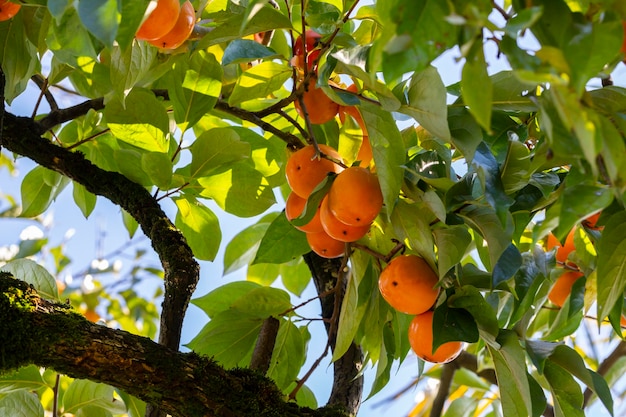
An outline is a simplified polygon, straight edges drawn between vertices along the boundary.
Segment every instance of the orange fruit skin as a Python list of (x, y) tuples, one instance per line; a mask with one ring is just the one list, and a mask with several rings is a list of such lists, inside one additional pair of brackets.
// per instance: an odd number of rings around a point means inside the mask
[(557, 247), (556, 254), (555, 256), (557, 261), (561, 263), (566, 263), (570, 253), (575, 250), (574, 241), (575, 231), (574, 227), (567, 236), (563, 246), (560, 242), (552, 233), (549, 234), (547, 240), (546, 245), (547, 251)]
[(421, 314), (430, 309), (436, 301), (439, 294), (439, 288), (434, 286), (439, 282), (438, 277), (425, 260), (417, 255), (407, 254), (394, 258), (382, 271), (379, 277), (379, 289), (382, 296), (394, 309), (407, 314)]
[(294, 43), (294, 56), (291, 62), (293, 66), (300, 68), (304, 68), (304, 54), (307, 53), (307, 62), (309, 70), (313, 70), (314, 66), (313, 64), (318, 58), (321, 50), (314, 50), (319, 42), (321, 38), (320, 34), (311, 29), (305, 31), (306, 41), (306, 52), (305, 50), (302, 36), (299, 36)]
[(337, 177), (331, 187), (328, 196), (329, 200), (328, 202), (330, 210), (337, 219), (346, 224), (354, 226), (363, 226), (371, 223), (376, 217), (382, 208), (383, 202), (383, 198), (379, 183), (377, 176), (365, 168), (356, 166), (343, 170)]
[(620, 319), (620, 323), (621, 327), (626, 327), (626, 318), (623, 314)]
[(425, 361), (436, 363), (446, 363), (451, 361), (457, 357), (461, 352), (463, 347), (463, 343), (455, 341), (445, 343), (440, 346), (433, 352), (433, 311), (427, 311), (414, 317), (409, 327), (409, 341), (412, 349), (418, 357)]
[(195, 11), (190, 1), (188, 0), (181, 6), (179, 15), (172, 29), (163, 36), (157, 39), (147, 41), (158, 48), (170, 50), (178, 48), (181, 45), (186, 41), (192, 32), (196, 20), (195, 17)]
[(624, 21), (622, 22), (624, 33), (624, 39), (621, 50), (619, 51), (622, 53), (626, 53), (626, 21)]
[(548, 298), (551, 302), (559, 307), (563, 306), (568, 296), (570, 295), (573, 284), (580, 278), (584, 275), (577, 271), (567, 271), (558, 278), (548, 294)]
[[(310, 122), (313, 124), (323, 124), (328, 122), (333, 119), (338, 112), (339, 108), (339, 104), (334, 102), (324, 92), (321, 88), (315, 87), (316, 80), (313, 78), (309, 81), (307, 89), (303, 94), (302, 98), (308, 114)], [(304, 111), (298, 99), (294, 103), (296, 110), (300, 116), (304, 118)]]
[[(304, 210), (307, 200), (300, 197), (295, 193), (291, 192), (287, 199), (285, 207), (285, 213), (288, 220), (290, 221), (300, 216)], [(295, 228), (304, 232), (311, 233), (318, 233), (324, 231), (320, 218), (320, 211), (319, 207), (311, 221), (303, 226), (298, 226), (294, 225)]]
[(321, 257), (328, 258), (336, 258), (344, 255), (345, 248), (345, 243), (332, 238), (323, 231), (318, 233), (307, 233), (306, 235), (307, 241), (312, 250)]
[(5, 21), (10, 19), (16, 15), (19, 11), (22, 5), (15, 3), (11, 2), (7, 0), (0, 0), (0, 21)]
[(156, 8), (152, 11), (148, 17), (141, 25), (136, 34), (136, 38), (142, 40), (156, 40), (166, 35), (173, 28), (177, 21), (180, 10), (180, 5), (178, 0), (158, 0)]
[(589, 229), (596, 230), (602, 230), (604, 226), (596, 226), (598, 220), (601, 214), (601, 212), (592, 215), (586, 218), (582, 221), (582, 224)]
[(353, 242), (366, 235), (370, 228), (370, 224), (363, 226), (352, 226), (344, 224), (333, 215), (328, 206), (328, 199), (326, 196), (323, 200), (319, 210), (320, 214), (320, 221), (324, 231), (331, 237), (342, 242)]
[(83, 314), (88, 320), (92, 322), (96, 322), (100, 320), (100, 317), (97, 312), (91, 309), (86, 309)]
[[(285, 170), (287, 181), (292, 191), (302, 198), (307, 199), (318, 184), (324, 180), (328, 173), (337, 173), (341, 172), (343, 168), (339, 165), (325, 158), (315, 158), (315, 149), (313, 145), (309, 145), (292, 154), (286, 163)], [(341, 161), (341, 157), (338, 152), (329, 146), (320, 144), (319, 147), (323, 153)]]

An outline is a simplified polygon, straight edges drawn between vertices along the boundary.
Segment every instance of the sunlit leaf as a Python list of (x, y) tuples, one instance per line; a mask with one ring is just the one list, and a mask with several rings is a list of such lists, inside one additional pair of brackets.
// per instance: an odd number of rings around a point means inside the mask
[(203, 260), (213, 260), (215, 257), (219, 248), (221, 240), (221, 231), (217, 216), (207, 207), (195, 199), (189, 198), (182, 197), (174, 199), (178, 210), (175, 221), (175, 225), (179, 228), (187, 240), (192, 249), (195, 256)]
[(30, 259), (15, 259), (0, 267), (0, 270), (10, 273), (16, 278), (26, 282), (30, 284), (38, 291), (41, 296), (50, 300), (59, 300), (59, 297), (55, 278), (42, 266)]

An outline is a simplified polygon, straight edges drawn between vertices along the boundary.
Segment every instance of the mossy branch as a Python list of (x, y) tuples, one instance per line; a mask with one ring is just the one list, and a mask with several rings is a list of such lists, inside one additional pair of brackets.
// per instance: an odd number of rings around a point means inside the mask
[(226, 370), (210, 359), (191, 353), (181, 353), (140, 336), (89, 322), (65, 304), (57, 304), (41, 298), (32, 287), (6, 273), (0, 273), (0, 334), (7, 335), (0, 345), (0, 374), (31, 364), (52, 369), (75, 378), (81, 378), (112, 385), (144, 401), (157, 405), (162, 410), (176, 417), (233, 417), (237, 416), (274, 417), (302, 416), (315, 417), (348, 417), (343, 411), (331, 408), (309, 409), (284, 401), (284, 397), (272, 381), (257, 372), (246, 369)]

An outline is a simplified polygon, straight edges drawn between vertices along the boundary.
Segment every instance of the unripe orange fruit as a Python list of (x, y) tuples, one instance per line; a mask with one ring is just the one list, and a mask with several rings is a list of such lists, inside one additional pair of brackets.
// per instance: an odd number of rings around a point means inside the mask
[[(295, 193), (291, 192), (287, 199), (285, 207), (285, 213), (288, 220), (290, 221), (300, 216), (304, 210), (307, 200), (300, 197)], [(320, 210), (319, 207), (311, 221), (303, 226), (298, 226), (294, 225), (295, 228), (304, 232), (311, 233), (318, 233), (324, 231), (320, 219)]]
[(142, 40), (155, 40), (160, 38), (167, 34), (173, 28), (177, 21), (180, 10), (180, 5), (178, 0), (158, 0), (156, 7), (142, 24), (136, 34), (136, 38)]
[(459, 341), (446, 342), (441, 345), (433, 352), (433, 311), (428, 311), (416, 316), (412, 321), (409, 328), (409, 340), (411, 347), (415, 354), (423, 360), (434, 363), (446, 363), (451, 361), (459, 355), (463, 347), (463, 343)]
[(332, 238), (326, 233), (323, 231), (318, 233), (307, 233), (306, 236), (308, 243), (312, 250), (320, 256), (326, 258), (334, 258), (342, 256), (345, 250), (345, 243)]
[(430, 309), (434, 304), (439, 294), (439, 288), (435, 287), (438, 282), (438, 277), (425, 260), (417, 255), (407, 254), (393, 258), (382, 271), (379, 278), (379, 289), (383, 297), (392, 307), (401, 312), (409, 314), (420, 314)]
[(5, 21), (10, 19), (16, 15), (20, 11), (21, 5), (17, 3), (12, 2), (8, 0), (0, 0), (0, 21)]
[[(341, 166), (327, 159), (315, 157), (315, 149), (312, 145), (308, 145), (292, 154), (286, 163), (285, 170), (287, 181), (292, 191), (302, 198), (307, 199), (318, 184), (322, 182), (329, 173), (340, 173), (343, 169)], [(338, 160), (341, 160), (341, 156), (331, 146), (319, 145), (320, 150), (325, 154)]]
[(341, 222), (333, 215), (328, 206), (328, 199), (326, 196), (323, 200), (319, 210), (320, 214), (320, 222), (324, 230), (330, 237), (343, 242), (353, 242), (366, 235), (370, 228), (369, 224), (362, 226), (351, 226)]
[(195, 17), (195, 11), (190, 1), (188, 0), (181, 6), (179, 15), (173, 27), (163, 36), (157, 39), (147, 41), (158, 48), (171, 50), (177, 48), (185, 42), (192, 32), (196, 20)]
[(328, 202), (330, 210), (337, 219), (346, 224), (356, 226), (363, 226), (371, 223), (376, 217), (382, 208), (383, 202), (383, 197), (377, 176), (365, 168), (353, 166), (341, 172), (337, 177), (332, 185), (328, 196), (329, 200)]
[(583, 276), (582, 272), (576, 271), (566, 271), (558, 278), (548, 294), (548, 298), (551, 302), (560, 307), (564, 305), (566, 300), (571, 293), (572, 287), (577, 280)]

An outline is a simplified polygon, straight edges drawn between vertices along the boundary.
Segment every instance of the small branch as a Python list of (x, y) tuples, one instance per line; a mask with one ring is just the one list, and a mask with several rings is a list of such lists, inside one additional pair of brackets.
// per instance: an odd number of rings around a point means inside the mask
[[(50, 107), (51, 111), (55, 111), (59, 110), (58, 105), (54, 97), (50, 92), (48, 88), (48, 82), (47, 78), (43, 78), (40, 74), (36, 74), (31, 77), (31, 79), (40, 89), (47, 102)], [(36, 111), (38, 106), (41, 99), (41, 95), (38, 100), (37, 105), (35, 108), (34, 112)], [(33, 119), (36, 114), (33, 114)]]
[(257, 341), (257, 342), (253, 351), (249, 369), (255, 370), (265, 375), (270, 368), (272, 355), (280, 325), (280, 321), (273, 317), (269, 317), (263, 321)]
[(492, 0), (492, 4), (494, 9), (500, 13), (506, 21), (510, 20), (512, 16), (510, 15), (499, 5), (497, 3), (495, 0)]
[(450, 393), (450, 390), (454, 375), (458, 367), (454, 362), (452, 362), (443, 365), (441, 374), (439, 387), (431, 408), (429, 417), (441, 417), (445, 403)]

